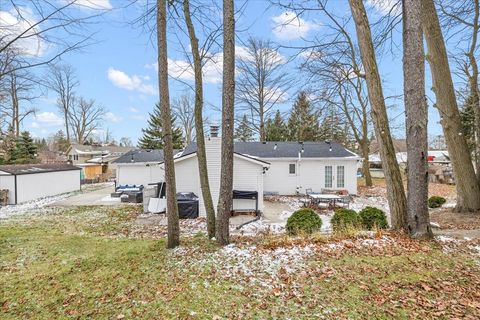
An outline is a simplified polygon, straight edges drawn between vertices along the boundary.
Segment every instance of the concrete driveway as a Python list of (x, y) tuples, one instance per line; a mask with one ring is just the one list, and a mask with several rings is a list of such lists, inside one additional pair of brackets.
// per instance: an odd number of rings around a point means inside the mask
[(114, 190), (114, 186), (113, 185), (104, 186), (98, 189), (88, 190), (91, 188), (86, 188), (80, 193), (67, 198), (57, 202), (51, 204), (50, 206), (61, 206), (65, 207), (74, 206), (99, 205), (113, 206), (118, 205), (122, 205), (119, 198), (111, 198), (110, 195)]

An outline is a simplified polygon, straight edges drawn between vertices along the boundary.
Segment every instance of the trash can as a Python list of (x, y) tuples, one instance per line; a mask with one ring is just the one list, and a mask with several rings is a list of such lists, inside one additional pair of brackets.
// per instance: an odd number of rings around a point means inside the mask
[(177, 194), (177, 201), (179, 217), (181, 219), (193, 219), (198, 218), (199, 214), (199, 198), (192, 192), (181, 192)]

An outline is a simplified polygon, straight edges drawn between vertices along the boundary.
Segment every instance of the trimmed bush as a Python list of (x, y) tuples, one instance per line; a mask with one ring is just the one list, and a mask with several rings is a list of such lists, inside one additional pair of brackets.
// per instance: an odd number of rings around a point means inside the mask
[(437, 208), (442, 206), (446, 201), (446, 199), (442, 197), (438, 196), (433, 196), (428, 199), (428, 207), (431, 208)]
[(356, 228), (360, 226), (361, 225), (361, 221), (359, 216), (354, 210), (348, 209), (337, 209), (334, 214), (334, 215), (331, 220), (331, 223), (334, 231), (341, 230), (350, 227)]
[(296, 235), (300, 233), (306, 233), (310, 234), (316, 231), (320, 230), (322, 223), (321, 219), (314, 210), (307, 208), (303, 208), (294, 212), (288, 219), (286, 225), (286, 230), (289, 235)]
[(382, 229), (387, 229), (388, 225), (385, 212), (377, 208), (373, 207), (367, 206), (358, 213), (361, 219), (363, 227), (367, 229), (367, 230), (371, 230), (375, 227)]

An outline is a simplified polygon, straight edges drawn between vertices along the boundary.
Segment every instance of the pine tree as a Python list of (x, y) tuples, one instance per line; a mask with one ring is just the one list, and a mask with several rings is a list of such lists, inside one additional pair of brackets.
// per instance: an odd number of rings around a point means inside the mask
[(277, 110), (277, 111), (274, 118), (272, 119), (268, 119), (266, 123), (265, 129), (266, 133), (266, 141), (287, 141), (288, 139), (288, 129), (284, 119), (283, 119), (279, 110)]
[(462, 124), (463, 130), (463, 134), (465, 137), (469, 151), (473, 154), (475, 150), (475, 115), (473, 105), (473, 99), (470, 95), (466, 100), (463, 106), (460, 110), (460, 116)]
[(9, 161), (10, 163), (19, 164), (30, 163), (35, 162), (37, 148), (29, 132), (24, 130), (17, 139), (15, 146), (11, 152)]
[(253, 130), (249, 127), (249, 122), (246, 115), (244, 115), (241, 121), (237, 127), (235, 131), (235, 138), (236, 140), (245, 142), (248, 141), (253, 141)]
[(70, 145), (70, 143), (66, 137), (66, 136), (62, 130), (60, 130), (54, 135), (53, 139), (55, 144), (58, 149), (58, 151), (65, 152), (66, 152)]
[(319, 115), (313, 108), (307, 96), (306, 92), (301, 91), (298, 96), (293, 106), (288, 123), (289, 140), (294, 141), (317, 141), (319, 134)]
[(336, 142), (340, 143), (345, 146), (349, 146), (352, 144), (352, 140), (349, 135), (349, 131), (338, 116), (333, 110), (330, 110), (328, 114), (324, 117), (320, 124), (319, 129), (318, 140), (327, 140)]
[[(160, 107), (157, 103), (152, 114), (150, 114), (150, 118), (148, 121), (148, 128), (142, 129), (143, 135), (139, 141), (139, 147), (145, 149), (163, 149), (163, 141), (161, 120), (160, 111)], [(176, 149), (181, 149), (183, 146), (183, 134), (181, 128), (177, 127), (174, 127), (172, 133), (173, 131), (173, 147)], [(172, 124), (175, 124), (175, 119), (172, 115)]]

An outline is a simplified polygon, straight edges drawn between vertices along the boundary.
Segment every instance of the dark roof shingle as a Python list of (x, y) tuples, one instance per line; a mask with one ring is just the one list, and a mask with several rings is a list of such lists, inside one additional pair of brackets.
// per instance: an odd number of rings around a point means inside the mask
[(0, 171), (15, 175), (32, 174), (38, 173), (53, 172), (62, 171), (77, 170), (81, 170), (81, 168), (65, 163), (60, 163), (56, 164), (32, 164), (10, 165), (0, 165)]

